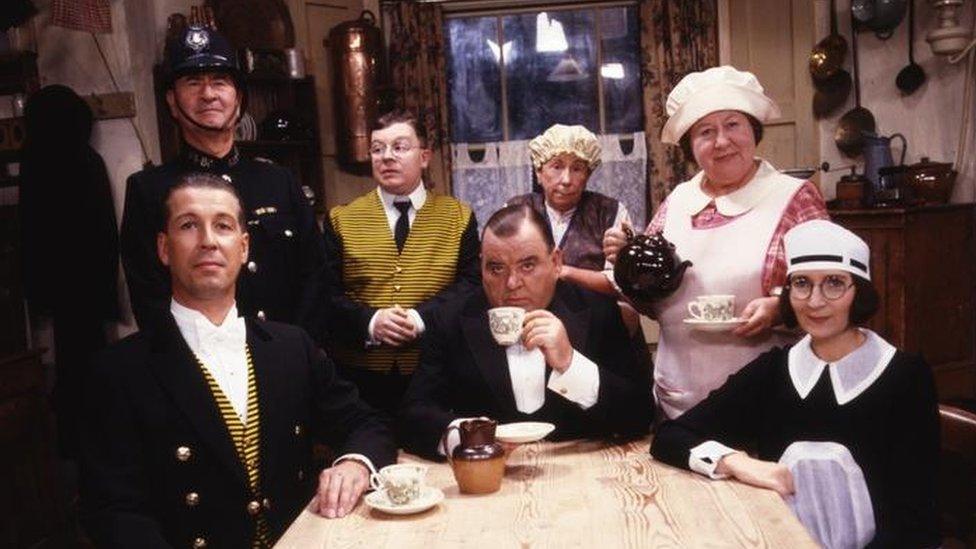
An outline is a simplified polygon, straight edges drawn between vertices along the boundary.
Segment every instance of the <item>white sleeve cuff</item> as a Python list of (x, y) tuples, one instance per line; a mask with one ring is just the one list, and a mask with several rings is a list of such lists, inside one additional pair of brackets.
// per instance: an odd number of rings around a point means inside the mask
[(415, 309), (411, 308), (412, 309), (407, 309), (407, 313), (410, 318), (413, 322), (416, 328), (416, 332), (418, 336), (423, 334), (425, 331), (425, 324), (423, 320), (419, 314)]
[(367, 467), (372, 475), (378, 472), (377, 471), (371, 460), (363, 454), (354, 453), (350, 453), (337, 457), (332, 463), (333, 467), (343, 461), (349, 460), (353, 460), (361, 463)]
[(368, 337), (365, 343), (367, 347), (371, 347), (380, 345), (379, 341), (375, 339), (374, 334), (374, 329), (378, 314), (380, 313), (378, 309), (372, 316), (368, 325), (367, 330)]
[(597, 365), (581, 353), (574, 349), (570, 365), (563, 373), (553, 371), (547, 385), (548, 389), (577, 404), (584, 410), (590, 408), (598, 402), (600, 379)]
[(716, 441), (709, 440), (696, 446), (689, 451), (689, 467), (691, 470), (713, 479), (720, 479), (727, 478), (728, 475), (716, 474), (715, 470), (720, 460), (725, 456), (731, 454), (738, 452)]

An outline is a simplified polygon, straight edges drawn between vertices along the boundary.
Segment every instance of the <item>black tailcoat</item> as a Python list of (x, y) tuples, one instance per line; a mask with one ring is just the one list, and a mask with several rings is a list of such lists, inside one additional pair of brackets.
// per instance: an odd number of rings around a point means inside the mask
[[(332, 363), (299, 328), (273, 322), (247, 322), (247, 341), (252, 353), (260, 413), (260, 458), (261, 494), (249, 491), (246, 472), (198, 363), (171, 316), (156, 331), (136, 333), (106, 350), (97, 362), (88, 389), (81, 431), (82, 501), (84, 520), (88, 533), (99, 547), (191, 547), (196, 537), (205, 539), (208, 547), (246, 547), (253, 532), (253, 518), (247, 511), (248, 502), (259, 500), (274, 537), (280, 536), (314, 494), (319, 471), (312, 466), (312, 442), (319, 439), (340, 453), (359, 453), (369, 457), (378, 468), (396, 460), (396, 450), (390, 433), (372, 410), (360, 401), (353, 385), (337, 377)], [(183, 461), (178, 454), (180, 448), (189, 449), (190, 457)]]

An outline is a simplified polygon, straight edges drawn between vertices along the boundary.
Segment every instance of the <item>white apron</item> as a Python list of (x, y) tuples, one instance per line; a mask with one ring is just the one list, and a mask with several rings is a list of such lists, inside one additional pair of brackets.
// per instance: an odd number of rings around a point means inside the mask
[(656, 399), (668, 418), (675, 418), (688, 410), (725, 382), (727, 377), (771, 347), (792, 343), (792, 339), (782, 335), (769, 333), (761, 337), (743, 338), (727, 332), (713, 333), (692, 330), (682, 322), (688, 315), (687, 304), (698, 296), (708, 294), (731, 294), (736, 296), (735, 315), (740, 316), (746, 304), (762, 296), (762, 272), (770, 242), (786, 208), (803, 181), (779, 173), (768, 163), (763, 160), (753, 179), (744, 187), (715, 201), (722, 215), (740, 215), (736, 219), (717, 228), (693, 230), (691, 219), (709, 200), (700, 189), (703, 172), (677, 187), (669, 198), (663, 235), (675, 245), (679, 259), (692, 261), (678, 290), (655, 307), (661, 330), (654, 371)]

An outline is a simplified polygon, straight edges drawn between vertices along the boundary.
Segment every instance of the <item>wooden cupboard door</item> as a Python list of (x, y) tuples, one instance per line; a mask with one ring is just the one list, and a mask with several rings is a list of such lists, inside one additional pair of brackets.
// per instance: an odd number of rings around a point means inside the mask
[(719, 22), (720, 62), (753, 72), (782, 110), (782, 117), (766, 123), (763, 138), (757, 153), (781, 169), (819, 164), (820, 152), (815, 123), (812, 113), (813, 88), (807, 67), (807, 59), (815, 41), (814, 36), (815, 22), (812, 2), (808, 0), (719, 0)]

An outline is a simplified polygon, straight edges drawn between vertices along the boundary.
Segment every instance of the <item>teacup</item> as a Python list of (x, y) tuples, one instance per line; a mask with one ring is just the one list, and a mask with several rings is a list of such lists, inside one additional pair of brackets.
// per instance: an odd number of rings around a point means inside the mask
[(733, 320), (735, 312), (735, 295), (702, 295), (697, 297), (695, 301), (689, 302), (687, 306), (688, 312), (694, 319), (711, 322), (725, 322)]
[(492, 334), (497, 343), (503, 346), (509, 346), (518, 342), (521, 334), (524, 317), (526, 313), (525, 309), (518, 307), (496, 307), (488, 310), (489, 322), (489, 326)]
[(390, 502), (396, 505), (405, 505), (419, 498), (425, 483), (425, 478), (427, 471), (427, 466), (416, 464), (395, 464), (384, 467), (370, 476), (370, 486), (376, 490), (383, 490)]

